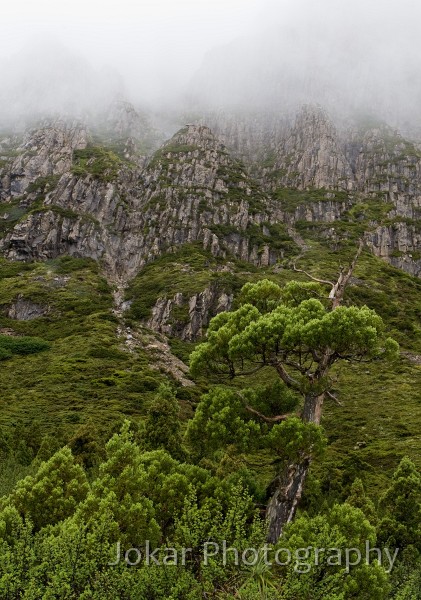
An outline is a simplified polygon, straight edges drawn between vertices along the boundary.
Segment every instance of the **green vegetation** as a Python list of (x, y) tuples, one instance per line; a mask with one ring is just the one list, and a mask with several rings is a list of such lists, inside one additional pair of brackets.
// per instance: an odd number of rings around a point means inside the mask
[(117, 176), (124, 163), (120, 157), (111, 150), (101, 146), (89, 146), (83, 149), (75, 149), (73, 155), (73, 161), (72, 174), (83, 177), (89, 174), (102, 181), (107, 182), (114, 180)]
[[(131, 308), (126, 314), (129, 319), (144, 320), (151, 316), (151, 310), (158, 297), (173, 298), (176, 293), (182, 293), (186, 302), (193, 295), (202, 291), (212, 283), (227, 293), (239, 291), (242, 285), (253, 272), (257, 274), (257, 269), (249, 265), (245, 265), (238, 261), (232, 260), (232, 272), (221, 272), (220, 269), (226, 262), (223, 258), (213, 256), (210, 252), (205, 251), (200, 244), (185, 244), (178, 252), (166, 254), (145, 266), (131, 283), (127, 291), (126, 298), (132, 301)], [(242, 272), (247, 269), (248, 275), (244, 276)], [(187, 317), (185, 311), (183, 316)]]
[[(121, 318), (113, 312), (112, 290), (94, 261), (69, 257), (28, 264), (0, 261), (0, 543), (3, 558), (0, 568), (0, 598), (181, 600), (212, 599), (411, 600), (420, 596), (421, 424), (421, 281), (390, 266), (364, 251), (346, 291), (339, 321), (334, 320), (325, 300), (327, 287), (308, 283), (308, 276), (291, 268), (291, 260), (314, 276), (333, 280), (354, 254), (356, 239), (379, 224), (417, 226), (413, 220), (389, 216), (392, 206), (381, 192), (365, 196), (327, 189), (302, 191), (280, 188), (271, 197), (286, 213), (319, 202), (345, 203), (340, 221), (297, 223), (300, 235), (291, 240), (286, 227), (257, 219), (243, 231), (229, 224), (209, 226), (220, 239), (239, 234), (260, 251), (266, 246), (279, 253), (278, 264), (261, 269), (229, 257), (215, 257), (198, 243), (175, 248), (145, 266), (130, 283), (126, 295), (132, 306)], [(256, 565), (236, 567), (232, 553), (226, 565), (218, 555), (206, 566), (201, 560), (204, 542), (262, 548), (268, 536), (263, 512), (276, 488), (272, 484), (288, 465), (308, 463), (313, 458), (297, 517), (269, 549), (270, 557), (280, 546), (292, 552), (311, 547), (307, 559), (314, 562), (316, 547), (364, 550), (366, 539), (373, 545), (401, 548), (392, 574), (378, 563), (356, 565), (347, 573), (342, 565), (330, 566), (325, 556), (316, 567), (298, 573), (293, 564), (267, 567), (259, 554)], [(144, 326), (158, 297), (170, 299), (182, 293), (182, 302), (173, 308), (168, 322), (177, 333), (190, 321), (188, 299), (208, 288), (234, 296), (232, 312), (220, 314), (210, 324), (206, 343), (197, 345), (173, 337), (169, 342), (173, 353), (187, 363), (191, 354), (193, 369), (187, 375), (197, 385), (184, 387), (160, 370)], [(193, 199), (202, 214), (210, 211), (205, 188), (174, 186), (172, 169), (196, 160), (211, 168), (198, 147), (169, 143), (152, 157), (149, 167), (160, 168), (161, 177), (149, 207), (157, 209), (170, 196)], [(268, 200), (240, 161), (231, 161), (222, 150), (217, 175), (228, 191), (213, 194), (217, 206), (248, 202), (252, 214), (263, 212)], [(72, 173), (109, 183), (126, 164), (123, 140), (104, 142), (97, 138), (94, 145), (74, 152)], [(43, 207), (44, 198), (59, 184), (57, 175), (33, 181), (24, 196), (0, 205), (0, 237), (30, 213), (48, 209), (68, 219), (78, 216), (72, 210), (56, 205)], [(384, 139), (373, 151), (373, 163), (379, 167), (378, 186), (402, 163), (409, 168), (420, 158), (416, 147), (384, 130)], [(156, 546), (192, 547), (192, 554), (183, 566), (126, 566), (123, 552), (132, 545), (143, 549), (146, 539)], [(316, 392), (330, 390), (341, 404), (326, 396), (320, 426), (303, 418), (301, 409), (316, 381)], [(318, 378), (316, 359), (326, 347), (342, 357), (344, 345), (354, 351)], [(23, 320), (9, 318), (11, 306), (23, 300), (43, 308), (38, 318)], [(391, 336), (401, 345), (400, 359), (388, 364), (380, 360), (380, 341)], [(286, 368), (295, 385), (283, 385), (274, 366), (282, 345), (289, 344)], [(222, 356), (238, 376), (215, 386)], [(263, 166), (275, 180), (287, 174), (276, 166), (276, 155), (268, 153)], [(123, 561), (114, 568), (107, 564), (115, 557), (117, 540), (122, 542)], [(384, 162), (384, 152), (391, 152), (392, 160)]]
[(248, 201), (250, 215), (256, 214), (264, 211), (265, 205), (265, 197), (260, 188), (252, 178), (248, 175), (245, 165), (239, 161), (234, 160), (227, 165), (223, 165), (219, 166), (217, 173), (218, 178), (222, 180), (228, 189), (227, 196), (227, 201), (238, 203), (242, 201)]
[(295, 211), (298, 206), (314, 202), (324, 202), (328, 201), (339, 202), (345, 202), (350, 201), (350, 197), (348, 193), (344, 191), (336, 190), (317, 189), (302, 191), (289, 188), (279, 188), (273, 192), (272, 196), (275, 201), (280, 203), (282, 209), (292, 213)]
[[(187, 155), (193, 153), (197, 151), (201, 152), (197, 146), (193, 145), (170, 143), (168, 143), (154, 153), (152, 160), (149, 163), (149, 167), (153, 168), (159, 166), (165, 169), (169, 167), (172, 162), (179, 160), (179, 154)], [(188, 157), (182, 157), (185, 159)]]
[[(42, 437), (54, 433), (60, 440), (68, 442), (87, 424), (103, 439), (122, 419), (124, 415), (140, 415), (153, 392), (164, 379), (160, 373), (150, 368), (147, 354), (140, 349), (132, 355), (121, 348), (121, 343), (116, 336), (117, 321), (110, 311), (112, 304), (111, 290), (99, 273), (98, 265), (93, 260), (64, 257), (39, 264), (23, 264), (2, 262), (0, 272), (0, 327), (12, 330), (16, 335), (30, 337), (1, 336), (1, 346), (14, 347), (14, 353), (0, 371), (0, 383), (2, 391), (0, 418), (0, 432), (7, 436), (19, 423), (26, 427), (32, 422), (42, 423), (42, 434), (32, 452), (35, 456), (42, 446)], [(5, 316), (7, 308), (18, 298), (49, 308), (45, 315), (29, 321), (15, 320)], [(39, 354), (29, 354), (23, 358), (15, 353), (21, 344), (20, 351), (45, 350)], [(46, 342), (38, 342), (32, 337), (40, 338)]]
[(286, 227), (282, 224), (271, 224), (265, 221), (261, 226), (257, 225), (249, 225), (246, 230), (246, 235), (249, 239), (252, 245), (256, 245), (260, 248), (265, 245), (272, 249), (280, 251), (283, 256), (292, 256), (298, 254), (299, 249), (286, 230)]
[(27, 212), (29, 210), (25, 207), (21, 206), (21, 199), (16, 199), (10, 202), (0, 203), (0, 237), (2, 237), (16, 225)]
[(24, 195), (18, 198), (14, 198), (10, 202), (0, 203), (0, 237), (2, 237), (11, 230), (28, 215), (45, 211), (52, 211), (64, 217), (74, 218), (78, 216), (74, 211), (55, 205), (42, 206), (47, 194), (55, 189), (61, 176), (55, 175), (49, 175), (51, 176), (41, 177), (30, 183), (26, 190)]
[[(275, 401), (270, 407), (262, 411), (260, 398), (247, 397), (244, 388), (240, 393), (241, 401), (228, 397), (219, 402), (219, 410), (214, 406), (203, 420), (201, 403), (192, 422), (198, 438), (208, 446), (206, 432), (211, 426), (210, 442), (236, 444), (235, 429), (239, 432), (242, 448), (252, 447), (253, 440), (259, 440), (270, 453), (272, 462), (282, 465), (280, 471), (275, 474), (268, 511), (269, 529), (269, 540), (275, 544), (284, 527), (294, 516), (297, 497), (288, 490), (300, 490), (304, 484), (311, 461), (320, 449), (322, 437), (319, 427), (324, 399), (331, 393), (332, 383), (330, 372), (336, 362), (345, 360), (350, 362), (371, 361), (382, 358), (397, 359), (399, 347), (395, 341), (384, 336), (384, 324), (378, 315), (367, 307), (341, 306), (342, 296), (339, 288), (332, 300), (332, 307), (314, 297), (322, 297), (323, 292), (317, 284), (292, 281), (282, 288), (267, 279), (254, 284), (248, 283), (242, 289), (242, 304), (233, 313), (221, 313), (211, 320), (206, 341), (199, 345), (191, 355), (191, 372), (197, 375), (204, 373), (219, 380), (255, 372), (259, 369), (274, 370), (285, 388), (304, 399), (300, 419), (285, 413), (282, 389), (277, 393), (281, 406)], [(266, 441), (264, 434), (269, 422), (273, 425)], [(225, 441), (228, 423), (235, 428)], [(263, 432), (255, 422), (256, 416), (263, 422)]]
[(0, 360), (4, 360), (10, 358), (14, 355), (25, 355), (34, 354), (41, 352), (50, 348), (50, 345), (44, 340), (34, 337), (15, 337), (0, 335)]
[(39, 195), (44, 195), (50, 191), (52, 191), (56, 187), (60, 177), (59, 175), (49, 175), (51, 176), (41, 177), (37, 179), (27, 187), (26, 192), (27, 194), (36, 193)]
[(249, 240), (250, 244), (250, 248), (257, 247), (258, 251), (262, 251), (264, 246), (268, 247), (272, 250), (279, 252), (280, 256), (284, 257), (296, 255), (298, 252), (298, 247), (287, 232), (286, 227), (282, 224), (272, 224), (268, 222), (264, 222), (261, 224), (248, 224), (247, 228), (243, 231), (234, 226), (228, 224), (210, 225), (209, 229), (218, 236), (221, 241), (230, 236), (240, 236)]
[[(42, 263), (23, 264), (0, 261), (0, 302), (3, 314), (18, 297), (49, 308), (45, 315), (27, 322), (2, 317), (0, 327), (12, 329), (17, 335), (42, 338), (51, 346), (40, 353), (9, 357), (0, 371), (2, 394), (0, 421), (1, 505), (3, 562), (0, 572), (1, 597), (22, 596), (32, 585), (39, 597), (47, 588), (74, 599), (88, 592), (96, 598), (174, 598), (196, 600), (206, 591), (232, 598), (240, 588), (244, 598), (302, 598), (310, 589), (314, 597), (326, 598), (326, 585), (347, 598), (402, 598), (416, 588), (418, 568), (412, 514), (409, 510), (401, 536), (406, 546), (391, 576), (373, 564), (369, 571), (320, 568), (299, 577), (292, 567), (266, 569), (258, 576), (257, 566), (246, 570), (216, 561), (206, 569), (200, 563), (203, 541), (225, 539), (240, 548), (264, 546), (266, 533), (262, 522), (253, 518), (254, 507), (266, 504), (265, 490), (282, 464), (303, 450), (296, 442), (312, 432), (303, 431), (297, 436), (298, 419), (271, 428), (258, 418), (236, 417), (244, 408), (239, 390), (262, 415), (276, 407), (282, 412), (295, 411), (299, 397), (281, 390), (270, 370), (242, 377), (222, 389), (213, 387), (201, 372), (197, 388), (159, 387), (169, 379), (150, 367), (150, 355), (141, 348), (129, 354), (116, 336), (117, 321), (111, 312), (112, 294), (95, 261), (66, 257)], [(386, 370), (383, 363), (344, 365), (333, 368), (333, 387), (343, 406), (326, 399), (320, 452), (326, 446), (310, 471), (302, 508), (294, 524), (286, 529), (281, 545), (291, 549), (322, 544), (357, 547), (367, 535), (385, 545), (401, 516), (388, 500), (393, 484), (403, 490), (406, 476), (412, 481), (420, 466), (419, 447), (421, 369), (404, 360)], [(283, 286), (293, 279), (308, 281), (304, 275), (284, 267), (260, 269), (240, 262), (213, 257), (198, 244), (186, 246), (147, 265), (132, 282), (126, 296), (134, 301), (129, 316), (134, 321), (147, 318), (158, 296), (171, 297), (181, 291), (186, 298), (212, 284), (235, 294), (235, 306), (250, 299), (250, 287), (240, 294), (242, 284), (266, 278)], [(420, 352), (420, 281), (388, 265), (368, 253), (362, 254), (345, 298), (345, 305), (370, 306), (382, 316), (388, 332), (408, 351)], [(133, 546), (150, 539), (154, 545), (186, 545), (195, 549), (194, 560), (181, 569), (159, 567), (113, 568), (106, 565), (115, 555), (115, 540)], [(355, 249), (349, 244), (335, 252), (319, 241), (310, 240), (311, 246), (297, 265), (317, 276), (334, 279), (340, 263), (347, 264)], [(192, 344), (175, 339), (170, 341), (173, 351), (187, 361)], [(352, 499), (353, 481), (361, 477), (367, 495), (364, 503)], [(131, 429), (114, 437), (105, 453), (104, 443), (128, 415)], [(406, 454), (418, 465), (397, 472), (395, 485), (389, 478)], [(32, 558), (24, 575), (16, 558), (25, 550)], [(55, 556), (54, 573), (47, 574), (46, 548)], [(76, 565), (78, 576), (69, 580), (69, 561)], [(359, 523), (353, 538), (345, 523)], [(418, 507), (416, 485), (409, 502)], [(183, 321), (188, 316), (181, 310), (174, 316)], [(77, 557), (72, 553), (76, 544), (83, 550)], [(227, 428), (221, 444), (221, 425)], [(268, 464), (276, 452), (277, 464)], [(40, 509), (49, 497), (48, 510)]]
[[(239, 469), (233, 475), (195, 464), (187, 454), (182, 462), (163, 449), (149, 450), (148, 444), (159, 445), (174, 436), (163, 419), (161, 428), (137, 434), (127, 421), (108, 442), (100, 464), (91, 478), (68, 447), (61, 448), (19, 482), (10, 493), (0, 499), (0, 541), (3, 559), (0, 566), (0, 588), (2, 597), (69, 598), (162, 600), (196, 600), (204, 596), (234, 600), (238, 597), (265, 600), (271, 599), (360, 600), (413, 599), (419, 577), (419, 523), (421, 507), (421, 477), (410, 460), (402, 460), (379, 504), (375, 505), (366, 495), (360, 480), (356, 480), (347, 502), (319, 508), (317, 516), (302, 514), (288, 526), (282, 539), (275, 545), (265, 545), (265, 524), (254, 508), (256, 497), (247, 482), (247, 470)], [(366, 544), (373, 548), (396, 542), (396, 531), (399, 536), (401, 556), (394, 563), (394, 571), (390, 572), (391, 561), (384, 554), (380, 563), (370, 557), (366, 565)], [(257, 559), (246, 566), (241, 559), (237, 563), (235, 552), (215, 552), (225, 544), (227, 548), (235, 548), (241, 557), (246, 548), (255, 548)], [(353, 548), (348, 563), (344, 564), (346, 551)], [(164, 394), (173, 406), (169, 392), (161, 389), (159, 395)], [(146, 562), (146, 543), (153, 558)], [(182, 548), (189, 548), (186, 560), (182, 560)], [(354, 561), (359, 552), (363, 560)], [(205, 561), (206, 552), (214, 555)]]

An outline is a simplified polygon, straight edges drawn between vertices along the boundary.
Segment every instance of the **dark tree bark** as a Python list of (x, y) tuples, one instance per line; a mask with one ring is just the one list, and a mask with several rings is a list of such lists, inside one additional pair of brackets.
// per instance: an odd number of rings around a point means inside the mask
[(319, 395), (313, 394), (307, 394), (305, 397), (304, 405), (301, 417), (303, 421), (309, 423), (313, 423), (319, 425), (321, 420), (323, 403), (325, 394), (324, 393)]
[[(285, 525), (292, 521), (301, 497), (304, 485), (311, 463), (311, 456), (306, 456), (301, 461), (288, 464), (283, 474), (277, 477), (272, 484), (272, 490), (275, 486), (275, 491), (271, 497), (266, 512), (266, 517), (269, 523), (268, 538), (268, 542), (272, 544), (276, 543), (281, 535)], [(301, 417), (304, 422), (320, 425), (324, 395), (307, 394), (305, 398), (304, 406)]]
[(285, 525), (292, 521), (298, 504), (301, 498), (303, 487), (307, 476), (311, 461), (310, 457), (307, 457), (300, 462), (289, 464), (282, 475), (275, 479), (276, 488), (267, 506), (266, 515), (269, 525), (268, 535), (267, 539), (269, 543), (275, 544), (281, 535)]

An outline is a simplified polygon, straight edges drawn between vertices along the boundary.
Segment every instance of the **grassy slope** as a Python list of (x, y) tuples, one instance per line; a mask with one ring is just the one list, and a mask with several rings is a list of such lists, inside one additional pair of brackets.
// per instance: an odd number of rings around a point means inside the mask
[[(117, 322), (111, 312), (112, 300), (111, 291), (104, 279), (99, 275), (97, 265), (90, 260), (64, 259), (29, 265), (1, 263), (0, 304), (3, 308), (0, 326), (13, 329), (18, 334), (35, 335), (50, 341), (52, 346), (50, 351), (25, 357), (16, 357), (0, 363), (0, 383), (2, 391), (0, 403), (0, 428), (8, 428), (20, 421), (27, 425), (34, 421), (39, 421), (44, 432), (62, 430), (66, 439), (83, 423), (94, 420), (100, 428), (111, 428), (127, 414), (137, 416), (143, 412), (145, 400), (151, 397), (152, 391), (159, 383), (161, 375), (149, 369), (146, 355), (141, 351), (133, 355), (122, 350), (116, 334)], [(4, 314), (8, 307), (18, 296), (42, 306), (48, 306), (48, 314), (33, 320), (19, 321), (7, 318)]]

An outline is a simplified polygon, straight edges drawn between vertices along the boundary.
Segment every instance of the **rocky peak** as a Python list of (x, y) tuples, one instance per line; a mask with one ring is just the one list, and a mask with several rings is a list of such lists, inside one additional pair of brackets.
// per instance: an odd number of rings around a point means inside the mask
[(274, 153), (273, 165), (270, 166), (267, 173), (273, 187), (291, 187), (296, 189), (319, 188), (352, 190), (354, 186), (353, 175), (351, 168), (346, 158), (335, 126), (322, 109), (306, 106), (298, 114), (292, 127), (284, 139), (280, 141)]
[(143, 111), (137, 109), (129, 102), (123, 100), (119, 100), (112, 103), (108, 108), (104, 116), (95, 120), (93, 127), (96, 134), (102, 141), (111, 144), (119, 143), (120, 144), (128, 143), (132, 148), (131, 154), (139, 153), (148, 154), (156, 150), (164, 141), (163, 134), (153, 126), (149, 115)]
[(187, 124), (174, 135), (171, 140), (164, 144), (162, 150), (164, 151), (167, 146), (170, 147), (177, 144), (188, 146), (196, 146), (204, 150), (226, 151), (223, 145), (214, 135), (209, 127), (205, 125), (193, 124)]
[(30, 130), (24, 137), (23, 141), (14, 151), (15, 157), (8, 164), (4, 170), (1, 182), (2, 195), (4, 198), (22, 195), (30, 184), (41, 178), (57, 175), (61, 175), (71, 169), (74, 150), (85, 148), (88, 142), (88, 135), (85, 126), (77, 122), (69, 123), (59, 120), (38, 129)]

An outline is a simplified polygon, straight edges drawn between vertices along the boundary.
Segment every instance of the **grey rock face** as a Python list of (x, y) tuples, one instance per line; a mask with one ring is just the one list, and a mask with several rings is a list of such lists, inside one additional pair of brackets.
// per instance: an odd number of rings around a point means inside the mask
[[(354, 123), (335, 127), (323, 110), (306, 106), (294, 120), (283, 119), (275, 115), (268, 115), (266, 121), (249, 116), (248, 121), (251, 134), (247, 135), (245, 127), (235, 127), (235, 117), (227, 115), (212, 115), (213, 127), (225, 130), (224, 141), (228, 148), (247, 160), (263, 188), (269, 192), (285, 188), (307, 191), (323, 188), (326, 198), (323, 202), (315, 201), (310, 194), (293, 210), (284, 210), (282, 202), (272, 205), (272, 222), (280, 220), (292, 226), (298, 221), (330, 223), (341, 219), (355, 203), (388, 207), (387, 218), (397, 223), (392, 232), (389, 226), (381, 227), (379, 222), (371, 224), (368, 239), (374, 253), (411, 274), (419, 274), (417, 255), (421, 252), (419, 237), (415, 233), (421, 216), (421, 152), (419, 147), (405, 139), (398, 132), (383, 124)], [(348, 195), (347, 199), (329, 201), (328, 196), (338, 191)]]
[(48, 259), (64, 254), (93, 258), (97, 260), (101, 259), (104, 253), (104, 244), (100, 231), (93, 222), (77, 216), (67, 217), (51, 210), (31, 214), (14, 228), (13, 232), (0, 241), (0, 249), (4, 249), (6, 257), (13, 260)]
[[(108, 115), (108, 129), (125, 139), (122, 158), (113, 176), (94, 172), (77, 175), (72, 173), (74, 151), (88, 146), (90, 137), (83, 125), (57, 122), (27, 134), (17, 147), (17, 156), (10, 157), (0, 170), (1, 200), (24, 213), (0, 240), (0, 250), (6, 257), (16, 260), (46, 259), (65, 254), (90, 257), (99, 260), (110, 280), (124, 282), (134, 276), (142, 266), (156, 257), (185, 243), (199, 242), (216, 256), (226, 257), (230, 254), (259, 266), (273, 265), (284, 253), (270, 241), (268, 225), (284, 224), (291, 232), (298, 221), (335, 224), (358, 202), (386, 207), (388, 223), (372, 220), (367, 238), (375, 254), (413, 274), (419, 274), (420, 240), (416, 223), (421, 214), (421, 152), (387, 126), (336, 127), (322, 110), (306, 107), (292, 120), (271, 115), (234, 117), (221, 114), (209, 116), (225, 145), (203, 124), (187, 125), (148, 159), (139, 159), (135, 144), (128, 135), (147, 136), (149, 125), (125, 102)], [(276, 190), (290, 188), (303, 192), (298, 202), (290, 209), (277, 199)], [(190, 330), (181, 334), (193, 338), (203, 325), (197, 308)], [(156, 307), (161, 329), (168, 321), (168, 306)], [(32, 191), (31, 184), (46, 177), (41, 191)], [(246, 166), (234, 155), (246, 161)]]
[[(207, 127), (186, 126), (155, 155), (143, 169), (122, 166), (112, 183), (89, 175), (82, 178), (65, 172), (54, 189), (46, 194), (41, 211), (31, 214), (17, 225), (0, 243), (0, 247), (7, 257), (18, 260), (51, 258), (63, 253), (91, 257), (102, 261), (110, 277), (126, 279), (134, 275), (144, 264), (165, 251), (187, 242), (200, 241), (214, 253), (223, 256), (228, 252), (257, 264), (270, 264), (275, 262), (277, 253), (264, 247), (261, 251), (250, 243), (246, 231), (249, 224), (259, 224), (270, 217), (265, 213), (266, 196), (261, 192), (242, 166), (230, 157), (225, 147), (215, 138)], [(217, 235), (208, 228), (217, 226), (223, 231)], [(62, 154), (71, 156), (71, 145)], [(224, 228), (236, 233), (227, 235)], [(49, 152), (43, 147), (42, 154)]]
[[(147, 324), (150, 329), (168, 335), (178, 335), (182, 340), (194, 341), (198, 339), (202, 336), (203, 330), (208, 324), (211, 318), (220, 312), (230, 310), (232, 304), (233, 296), (221, 291), (218, 286), (212, 284), (201, 292), (188, 298), (184, 298), (182, 293), (178, 293), (171, 299), (163, 298), (159, 298), (152, 310), (152, 315)], [(185, 318), (178, 320), (176, 315), (174, 315), (176, 308), (184, 308), (186, 313)]]
[(47, 177), (53, 175), (60, 175), (70, 170), (72, 163), (72, 156), (74, 149), (86, 148), (87, 142), (87, 132), (81, 124), (68, 124), (58, 121), (51, 125), (35, 130), (30, 131), (24, 138), (22, 143), (16, 150), (17, 155), (1, 178), (1, 193), (4, 200), (22, 195), (26, 190), (29, 184), (42, 177)]
[(49, 310), (48, 306), (43, 306), (39, 305), (21, 297), (18, 297), (16, 301), (10, 306), (7, 312), (7, 316), (12, 319), (21, 320), (32, 320), (40, 317), (45, 315)]
[(374, 254), (387, 260), (393, 265), (415, 276), (421, 277), (421, 256), (419, 250), (421, 247), (421, 228), (404, 222), (396, 222), (391, 225), (378, 227), (374, 232), (368, 235), (367, 241)]
[(344, 154), (336, 129), (323, 111), (316, 111), (310, 108), (304, 108), (297, 117), (294, 125), (286, 139), (280, 143), (276, 153), (281, 158), (275, 161), (274, 167), (279, 173), (277, 185), (283, 187), (290, 187), (298, 189), (317, 188), (352, 190), (354, 186), (353, 175), (351, 168)]

